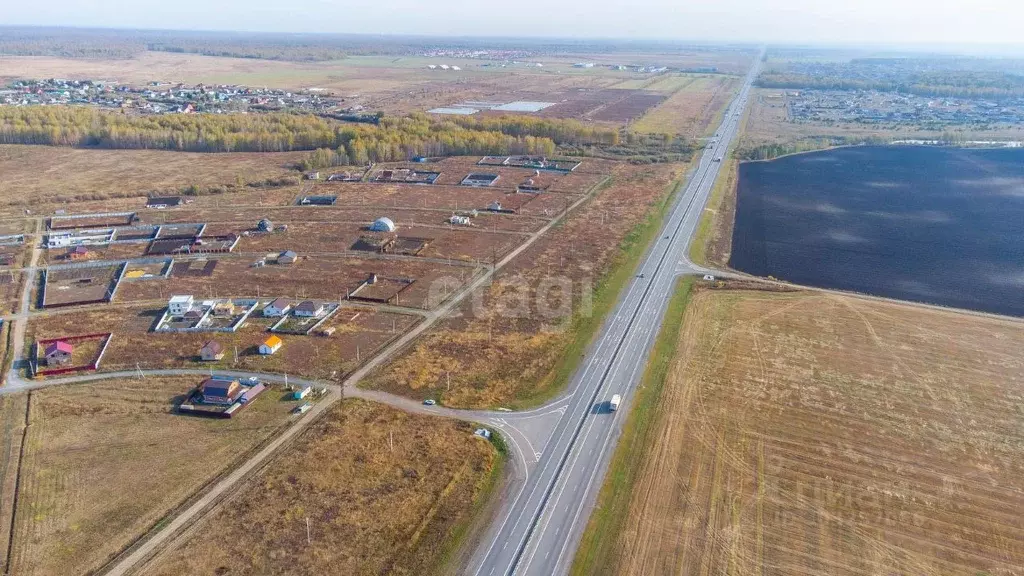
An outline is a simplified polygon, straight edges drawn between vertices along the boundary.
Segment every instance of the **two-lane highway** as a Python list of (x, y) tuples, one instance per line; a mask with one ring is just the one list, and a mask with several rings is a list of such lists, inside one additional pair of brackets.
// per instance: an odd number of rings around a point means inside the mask
[[(551, 575), (567, 573), (605, 472), (611, 452), (658, 331), (679, 270), (698, 271), (686, 258), (687, 249), (729, 146), (738, 129), (739, 120), (760, 65), (759, 55), (741, 88), (726, 111), (713, 144), (708, 146), (672, 210), (659, 239), (649, 250), (634, 279), (611, 316), (605, 322), (602, 331), (570, 385), (573, 395), (530, 477), (503, 508), (476, 555), (470, 572), (482, 576), (521, 574)], [(619, 412), (608, 412), (606, 401), (615, 393), (623, 397)]]

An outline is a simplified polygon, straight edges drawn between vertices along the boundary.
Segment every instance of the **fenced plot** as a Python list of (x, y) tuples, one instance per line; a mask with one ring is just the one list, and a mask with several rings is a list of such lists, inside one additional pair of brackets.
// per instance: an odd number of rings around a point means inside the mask
[(125, 264), (110, 265), (106, 264), (96, 265), (82, 264), (81, 265), (55, 266), (44, 270), (40, 305), (44, 308), (49, 308), (107, 302), (112, 300), (125, 269)]
[[(53, 376), (83, 371), (96, 371), (111, 340), (113, 334), (108, 332), (43, 339), (34, 343), (33, 348), (32, 361), (30, 365), (33, 376)], [(48, 367), (45, 355), (47, 346), (56, 342), (66, 343), (74, 347), (69, 361)]]
[(191, 260), (187, 261), (174, 261), (171, 268), (171, 277), (208, 277), (212, 276), (218, 264), (218, 260)]
[(137, 218), (137, 212), (114, 212), (112, 213), (102, 213), (61, 216), (54, 216), (50, 218), (49, 227), (52, 230), (61, 230), (83, 228), (112, 227), (115, 226), (130, 226)]

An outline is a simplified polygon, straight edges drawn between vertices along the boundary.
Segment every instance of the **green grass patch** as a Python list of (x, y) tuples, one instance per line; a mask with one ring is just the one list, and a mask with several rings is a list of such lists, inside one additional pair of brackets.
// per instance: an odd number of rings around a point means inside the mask
[(587, 315), (578, 313), (573, 316), (569, 329), (570, 341), (563, 354), (561, 361), (546, 380), (527, 397), (514, 400), (508, 407), (516, 410), (539, 405), (553, 398), (562, 391), (583, 360), (583, 353), (596, 336), (606, 316), (613, 310), (623, 289), (627, 286), (647, 249), (659, 235), (669, 209), (682, 188), (682, 179), (676, 179), (660, 202), (649, 212), (644, 220), (636, 225), (624, 238), (620, 244), (620, 251), (613, 262), (608, 273), (599, 280), (593, 290), (591, 313)]
[(717, 179), (707, 204), (701, 215), (696, 231), (689, 246), (688, 253), (689, 259), (696, 264), (702, 266), (707, 266), (708, 256), (716, 227), (721, 224), (719, 221), (724, 199), (729, 188), (736, 185), (736, 178), (737, 162), (733, 159), (727, 157), (723, 162), (722, 170)]
[(588, 576), (594, 574), (614, 574), (618, 540), (627, 518), (634, 484), (658, 430), (657, 409), (667, 375), (674, 358), (686, 308), (690, 300), (694, 278), (685, 276), (679, 280), (669, 303), (665, 318), (646, 368), (601, 491), (576, 555), (571, 572), (575, 576)]

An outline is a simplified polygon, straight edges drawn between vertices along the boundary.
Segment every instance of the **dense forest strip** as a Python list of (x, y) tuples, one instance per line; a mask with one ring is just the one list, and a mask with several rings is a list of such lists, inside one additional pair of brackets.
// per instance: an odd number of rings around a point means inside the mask
[(0, 107), (0, 144), (32, 144), (119, 149), (158, 149), (198, 152), (279, 152), (325, 148), (335, 150), (351, 164), (405, 160), (418, 156), (440, 156), (478, 154), (553, 154), (556, 145), (617, 144), (619, 135), (615, 130), (590, 127), (571, 121), (505, 117), (468, 121), (431, 118), (423, 114), (383, 118), (376, 124), (351, 124), (315, 116), (283, 113), (267, 114), (186, 114), (139, 116), (79, 107), (28, 106), (24, 107)]

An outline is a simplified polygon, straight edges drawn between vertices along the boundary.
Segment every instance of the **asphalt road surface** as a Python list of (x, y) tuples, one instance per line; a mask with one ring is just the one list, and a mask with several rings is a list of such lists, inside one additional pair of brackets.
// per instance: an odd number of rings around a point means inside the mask
[[(752, 84), (761, 65), (759, 56), (737, 95), (725, 113), (714, 143), (704, 150), (697, 167), (673, 207), (662, 233), (649, 251), (613, 314), (605, 320), (601, 335), (591, 348), (569, 387), (574, 392), (538, 460), (517, 492), (513, 491), (477, 551), (469, 572), (481, 576), (520, 574), (551, 576), (568, 572), (626, 415), (679, 274), (705, 272), (687, 259), (687, 250), (719, 171), (737, 129)], [(610, 412), (606, 404), (614, 393), (623, 396), (619, 411)]]

